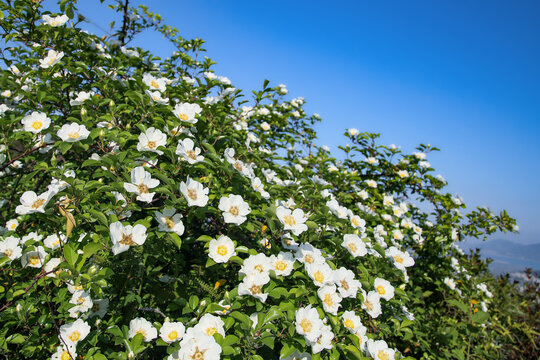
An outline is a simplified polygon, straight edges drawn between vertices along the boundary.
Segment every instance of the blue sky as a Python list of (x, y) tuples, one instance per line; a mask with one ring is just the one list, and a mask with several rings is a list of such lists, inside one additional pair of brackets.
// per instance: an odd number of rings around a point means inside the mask
[[(519, 221), (521, 235), (497, 236), (525, 243), (540, 242), (540, 216), (537, 208), (540, 201), (540, 141), (536, 140), (540, 129), (540, 20), (540, 1), (335, 1), (197, 1), (171, 0), (131, 1), (133, 5), (143, 3), (164, 17), (165, 22), (180, 29), (185, 38), (199, 37), (206, 41), (207, 56), (218, 62), (214, 68), (217, 74), (228, 76), (236, 87), (244, 90), (259, 89), (265, 77), (275, 84), (286, 83), (292, 97), (303, 96), (307, 99), (306, 110), (322, 114), (323, 122), (318, 125), (319, 143), (328, 145), (334, 150), (347, 141), (342, 135), (346, 128), (355, 127), (362, 131), (381, 132), (384, 144), (393, 143), (411, 152), (418, 143), (429, 143), (442, 149), (429, 157), (430, 162), (450, 183), (449, 191), (461, 195), (469, 206), (486, 205), (497, 212), (504, 208)], [(95, 0), (80, 0), (79, 8), (95, 24), (107, 29), (108, 18)], [(166, 57), (173, 49), (155, 34), (144, 34), (135, 44), (152, 50)], [(90, 23), (87, 29), (101, 35), (105, 32)]]

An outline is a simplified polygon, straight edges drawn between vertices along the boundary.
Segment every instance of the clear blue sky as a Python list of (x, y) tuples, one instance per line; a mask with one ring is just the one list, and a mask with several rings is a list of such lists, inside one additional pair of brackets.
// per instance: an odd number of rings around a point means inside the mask
[[(395, 143), (410, 152), (420, 142), (438, 146), (443, 151), (429, 157), (430, 162), (450, 182), (450, 192), (461, 194), (469, 206), (486, 205), (496, 212), (504, 208), (517, 219), (522, 231), (520, 235), (497, 236), (525, 243), (540, 242), (540, 142), (537, 138), (540, 128), (540, 1), (335, 1), (198, 1), (170, 0), (132, 1), (133, 4), (145, 3), (164, 17), (165, 22), (180, 29), (185, 38), (198, 37), (206, 41), (207, 56), (218, 62), (214, 69), (218, 75), (228, 76), (236, 87), (245, 90), (258, 89), (266, 77), (274, 84), (286, 83), (292, 97), (303, 96), (307, 101), (306, 110), (322, 114), (323, 120), (318, 127), (320, 143), (337, 150), (337, 146), (344, 143), (343, 130), (354, 126), (362, 131), (381, 132), (383, 143)], [(109, 18), (95, 0), (79, 0), (80, 10), (104, 29)], [(135, 44), (152, 50), (159, 55), (168, 56), (172, 49), (157, 36), (149, 34), (141, 37)], [(105, 34), (98, 28), (88, 24), (88, 29), (99, 35)]]

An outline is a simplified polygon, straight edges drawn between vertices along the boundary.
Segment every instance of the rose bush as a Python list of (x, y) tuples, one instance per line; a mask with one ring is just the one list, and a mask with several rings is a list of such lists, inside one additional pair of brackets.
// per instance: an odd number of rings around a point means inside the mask
[[(493, 280), (477, 257), (464, 255), (456, 244), (462, 239), (515, 229), (515, 221), (504, 212), (497, 215), (482, 207), (466, 213), (462, 199), (443, 191), (447, 181), (435, 174), (426, 156), (437, 148), (421, 145), (414, 154), (403, 153), (398, 147), (376, 144), (377, 135), (350, 129), (344, 132), (350, 144), (341, 148), (345, 153), (336, 159), (326, 148), (315, 145), (314, 123), (321, 119), (304, 111), (304, 98), (288, 99), (285, 85), (270, 86), (268, 81), (251, 97), (211, 70), (213, 60), (200, 58), (203, 41), (185, 39), (145, 7), (133, 8), (118, 0), (109, 7), (121, 14), (122, 22), (112, 37), (101, 38), (82, 30), (86, 18), (76, 10), (76, 0), (60, 0), (57, 14), (44, 12), (39, 0), (1, 0), (0, 5), (4, 42), (0, 80), (4, 98), (1, 107), (0, 214), (5, 225), (0, 242), (0, 350), (9, 358), (96, 359), (320, 359), (475, 358), (499, 356), (503, 348), (501, 334), (494, 330), (501, 321), (490, 313)], [(178, 48), (168, 59), (159, 59), (145, 49), (128, 47), (131, 40), (143, 30), (159, 31)]]

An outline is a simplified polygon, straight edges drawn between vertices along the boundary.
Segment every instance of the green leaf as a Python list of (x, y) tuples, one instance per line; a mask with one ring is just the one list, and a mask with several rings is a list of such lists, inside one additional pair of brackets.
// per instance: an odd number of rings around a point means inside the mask
[(472, 315), (472, 321), (476, 323), (484, 323), (489, 317), (489, 313), (482, 311), (478, 311)]
[(465, 313), (467, 313), (469, 312), (469, 308), (462, 302), (456, 299), (452, 299), (448, 300), (448, 303), (458, 308)]
[(67, 243), (63, 246), (63, 253), (67, 263), (72, 266), (74, 265), (78, 258), (78, 254), (77, 253), (73, 248), (71, 244)]

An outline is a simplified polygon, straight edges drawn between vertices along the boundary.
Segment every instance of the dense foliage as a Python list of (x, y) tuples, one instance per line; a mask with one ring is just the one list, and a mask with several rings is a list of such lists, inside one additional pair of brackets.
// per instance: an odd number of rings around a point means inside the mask
[[(0, 0), (3, 45), (1, 77), (0, 214), (5, 225), (0, 241), (0, 349), (8, 358), (101, 359), (294, 359), (497, 358), (517, 349), (500, 328), (538, 321), (533, 318), (506, 318), (505, 309), (511, 301), (491, 298), (502, 289), (521, 296), (514, 285), (492, 279), (478, 255), (465, 256), (456, 244), (467, 237), (481, 237), (496, 231), (515, 230), (515, 221), (504, 212), (498, 215), (482, 207), (466, 213), (462, 199), (443, 191), (446, 182), (426, 159), (435, 148), (421, 144), (413, 154), (404, 153), (397, 147), (377, 144), (378, 135), (348, 129), (340, 161), (325, 148), (316, 146), (313, 126), (320, 116), (305, 114), (303, 98), (288, 99), (285, 85), (272, 86), (265, 80), (262, 90), (247, 94), (233, 87), (229, 79), (212, 72), (212, 60), (201, 56), (203, 40), (186, 40), (145, 7), (132, 8), (120, 1), (109, 6), (123, 17), (113, 36), (101, 38), (83, 31), (85, 19), (72, 0), (60, 0), (57, 14), (44, 13), (39, 0)], [(178, 48), (168, 59), (159, 59), (144, 49), (128, 47), (131, 39), (146, 29), (160, 32)], [(518, 338), (539, 339), (532, 324)]]

